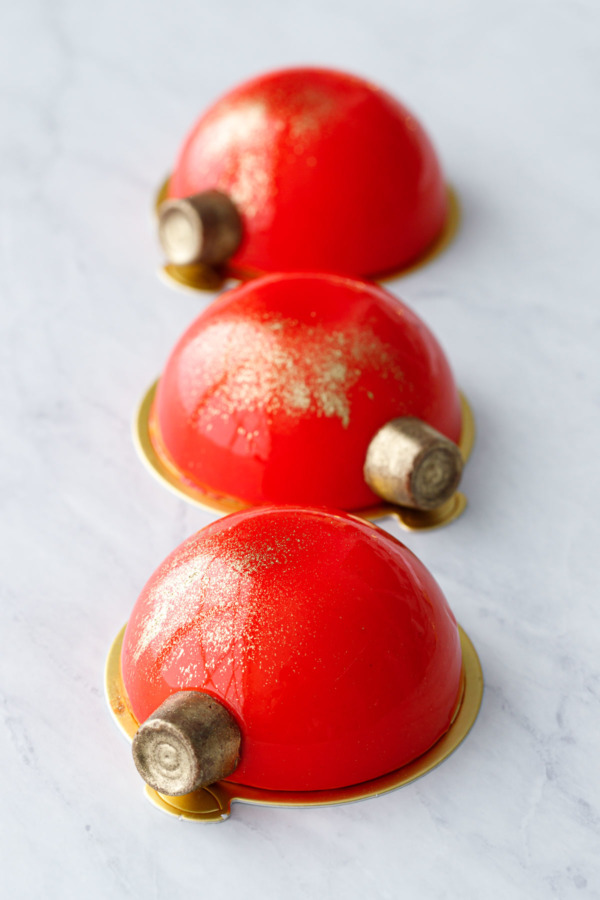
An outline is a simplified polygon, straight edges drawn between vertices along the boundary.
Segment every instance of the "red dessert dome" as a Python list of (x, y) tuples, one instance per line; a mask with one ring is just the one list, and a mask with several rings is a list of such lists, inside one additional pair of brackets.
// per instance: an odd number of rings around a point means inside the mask
[[(349, 515), (289, 507), (246, 511), (218, 520), (185, 542), (169, 556), (148, 582), (135, 606), (126, 631), (122, 653), (122, 677), (128, 700), (144, 735), (157, 717), (168, 731), (157, 710), (183, 698), (183, 702), (205, 701), (229, 720), (239, 737), (229, 781), (274, 790), (320, 790), (356, 784), (395, 770), (427, 751), (448, 729), (459, 704), (462, 687), (462, 658), (457, 624), (436, 582), (410, 551), (386, 533)], [(167, 780), (178, 765), (178, 748), (172, 749), (163, 729), (155, 751)]]
[[(174, 349), (160, 380), (151, 416), (151, 432), (156, 453), (181, 477), (211, 492), (241, 500), (246, 505), (289, 502), (357, 510), (382, 502), (377, 476), (365, 481), (365, 459), (376, 433), (384, 434), (384, 451), (392, 446), (382, 429), (391, 421), (414, 425), (417, 418), (436, 436), (435, 448), (445, 443), (461, 459), (456, 445), (461, 435), (461, 404), (452, 374), (440, 345), (421, 320), (402, 303), (377, 286), (336, 276), (293, 274), (268, 276), (227, 292), (193, 323)], [(430, 457), (436, 465), (447, 451), (444, 446)], [(402, 498), (393, 501), (420, 506)], [(457, 483), (449, 480), (450, 494)]]
[[(448, 214), (447, 188), (434, 149), (420, 124), (408, 110), (388, 94), (364, 80), (345, 73), (313, 68), (297, 68), (270, 73), (245, 83), (224, 96), (198, 120), (185, 141), (168, 185), (168, 197), (180, 199), (217, 191), (233, 202), (241, 221), (241, 244), (238, 236), (222, 250), (234, 266), (254, 272), (325, 271), (358, 276), (372, 276), (404, 267), (425, 252), (443, 230)], [(181, 219), (176, 226), (175, 244), (183, 239)], [(211, 205), (208, 217), (212, 228), (215, 212)], [(172, 262), (193, 262), (192, 258)]]

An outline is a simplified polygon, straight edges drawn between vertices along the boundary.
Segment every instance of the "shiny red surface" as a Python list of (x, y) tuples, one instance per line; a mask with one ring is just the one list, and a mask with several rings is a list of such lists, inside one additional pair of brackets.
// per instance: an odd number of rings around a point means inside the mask
[(155, 426), (160, 435), (156, 448), (185, 478), (216, 493), (230, 495), (251, 504), (294, 502), (357, 510), (380, 501), (364, 482), (363, 467), (368, 444), (379, 428), (389, 420), (404, 415), (418, 416), (457, 443), (461, 432), (460, 401), (450, 368), (438, 343), (422, 321), (402, 303), (377, 286), (340, 277), (303, 274), (267, 276), (225, 293), (194, 322), (174, 349), (160, 380), (154, 407)]
[(412, 552), (380, 529), (344, 514), (290, 507), (251, 510), (218, 520), (185, 542), (166, 559), (143, 589), (129, 620), (122, 651), (122, 677), (134, 714), (142, 723), (171, 693), (186, 689), (204, 690), (226, 705), (242, 729), (241, 762), (230, 780), (258, 787), (283, 790), (317, 790), (355, 784), (395, 770), (425, 752), (448, 728), (457, 703), (461, 679), (461, 650), (456, 622), (436, 582)]
[(243, 219), (245, 239), (231, 263), (259, 271), (326, 271), (352, 275), (374, 275), (403, 267), (423, 253), (442, 231), (448, 212), (446, 187), (436, 154), (425, 132), (412, 114), (388, 94), (357, 77), (335, 71), (301, 68), (274, 72), (245, 83), (224, 96), (199, 119), (185, 141), (170, 180), (169, 195), (180, 199), (210, 188), (225, 191), (237, 205)]

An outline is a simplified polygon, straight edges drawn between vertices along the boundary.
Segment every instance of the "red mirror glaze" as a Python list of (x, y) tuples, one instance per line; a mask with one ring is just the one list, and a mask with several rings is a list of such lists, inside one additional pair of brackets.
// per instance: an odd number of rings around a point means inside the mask
[(192, 324), (175, 348), (160, 379), (152, 416), (156, 451), (185, 478), (216, 493), (230, 495), (255, 506), (267, 502), (333, 506), (354, 511), (381, 502), (364, 481), (363, 468), (368, 445), (379, 428), (392, 418), (406, 415), (417, 416), (457, 443), (461, 432), (460, 400), (450, 368), (438, 343), (422, 321), (402, 303), (379, 287), (336, 276), (293, 274), (268, 276), (227, 292)]
[(142, 723), (171, 693), (189, 688), (207, 692), (223, 703), (236, 718), (243, 732), (240, 764), (229, 780), (257, 787), (284, 790), (315, 790), (351, 785), (391, 772), (422, 754), (449, 729), (461, 688), (461, 649), (456, 621), (433, 577), (407, 548), (376, 527), (344, 514), (290, 507), (251, 510), (218, 520), (182, 544), (167, 558), (142, 590), (127, 627), (122, 652), (122, 677), (135, 717)]
[(224, 96), (198, 120), (184, 143), (169, 184), (168, 193), (171, 198), (183, 198), (212, 188), (228, 193), (242, 216), (245, 238), (232, 260), (233, 265), (259, 271), (326, 271), (352, 275), (376, 275), (403, 267), (421, 255), (442, 231), (448, 214), (447, 190), (434, 149), (416, 118), (387, 93), (352, 75), (322, 69), (300, 68), (274, 72), (247, 82)]

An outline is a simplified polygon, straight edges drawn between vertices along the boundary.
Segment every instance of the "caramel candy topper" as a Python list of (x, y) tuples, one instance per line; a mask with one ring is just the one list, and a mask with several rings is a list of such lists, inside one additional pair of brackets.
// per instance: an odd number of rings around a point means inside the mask
[(207, 694), (197, 691), (180, 691), (168, 697), (141, 726), (134, 739), (132, 750), (135, 764), (144, 781), (160, 793), (172, 796), (183, 795), (220, 780), (233, 772), (238, 765), (241, 736), (237, 723), (223, 705)]
[(184, 199), (168, 200), (162, 203), (159, 209), (159, 239), (169, 262), (178, 265), (188, 265), (194, 263), (202, 263), (215, 266), (221, 264), (231, 257), (239, 247), (242, 237), (242, 224), (236, 207), (226, 194), (215, 190), (209, 190)]
[(440, 506), (454, 494), (460, 481), (463, 465), (462, 457), (458, 446), (420, 419), (412, 417), (403, 417), (392, 420), (377, 432), (368, 447), (364, 469), (365, 480), (372, 490), (384, 499), (396, 504), (424, 510), (434, 509)]

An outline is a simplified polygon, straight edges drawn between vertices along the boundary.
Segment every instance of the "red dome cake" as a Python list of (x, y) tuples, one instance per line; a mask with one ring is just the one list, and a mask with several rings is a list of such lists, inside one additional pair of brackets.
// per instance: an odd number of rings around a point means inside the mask
[(437, 341), (421, 320), (402, 303), (377, 286), (336, 276), (294, 274), (267, 276), (227, 292), (200, 315), (177, 344), (160, 379), (150, 418), (150, 431), (156, 453), (182, 479), (216, 495), (237, 498), (239, 506), (289, 502), (359, 510), (381, 502), (381, 496), (393, 502), (428, 510), (441, 505), (455, 492), (462, 464), (457, 444), (461, 434), (461, 403), (450, 368)]
[(183, 264), (201, 261), (215, 264), (229, 259), (233, 267), (252, 274), (277, 271), (325, 271), (356, 276), (373, 276), (403, 268), (422, 255), (440, 235), (448, 218), (447, 190), (438, 160), (428, 137), (414, 116), (390, 95), (362, 79), (344, 73), (316, 68), (299, 68), (273, 72), (244, 83), (215, 103), (195, 124), (184, 143), (167, 187), (168, 201), (161, 210), (160, 236), (170, 262)]
[(461, 645), (455, 619), (434, 579), (408, 549), (377, 527), (347, 515), (322, 510), (287, 507), (246, 511), (218, 520), (182, 544), (163, 563), (148, 582), (134, 607), (124, 638), (121, 663), (126, 699), (141, 727), (134, 742), (134, 758), (147, 781), (164, 794), (183, 794), (219, 778), (268, 790), (309, 791), (336, 788), (370, 780), (402, 767), (428, 750), (448, 730), (460, 703), (463, 687)]

